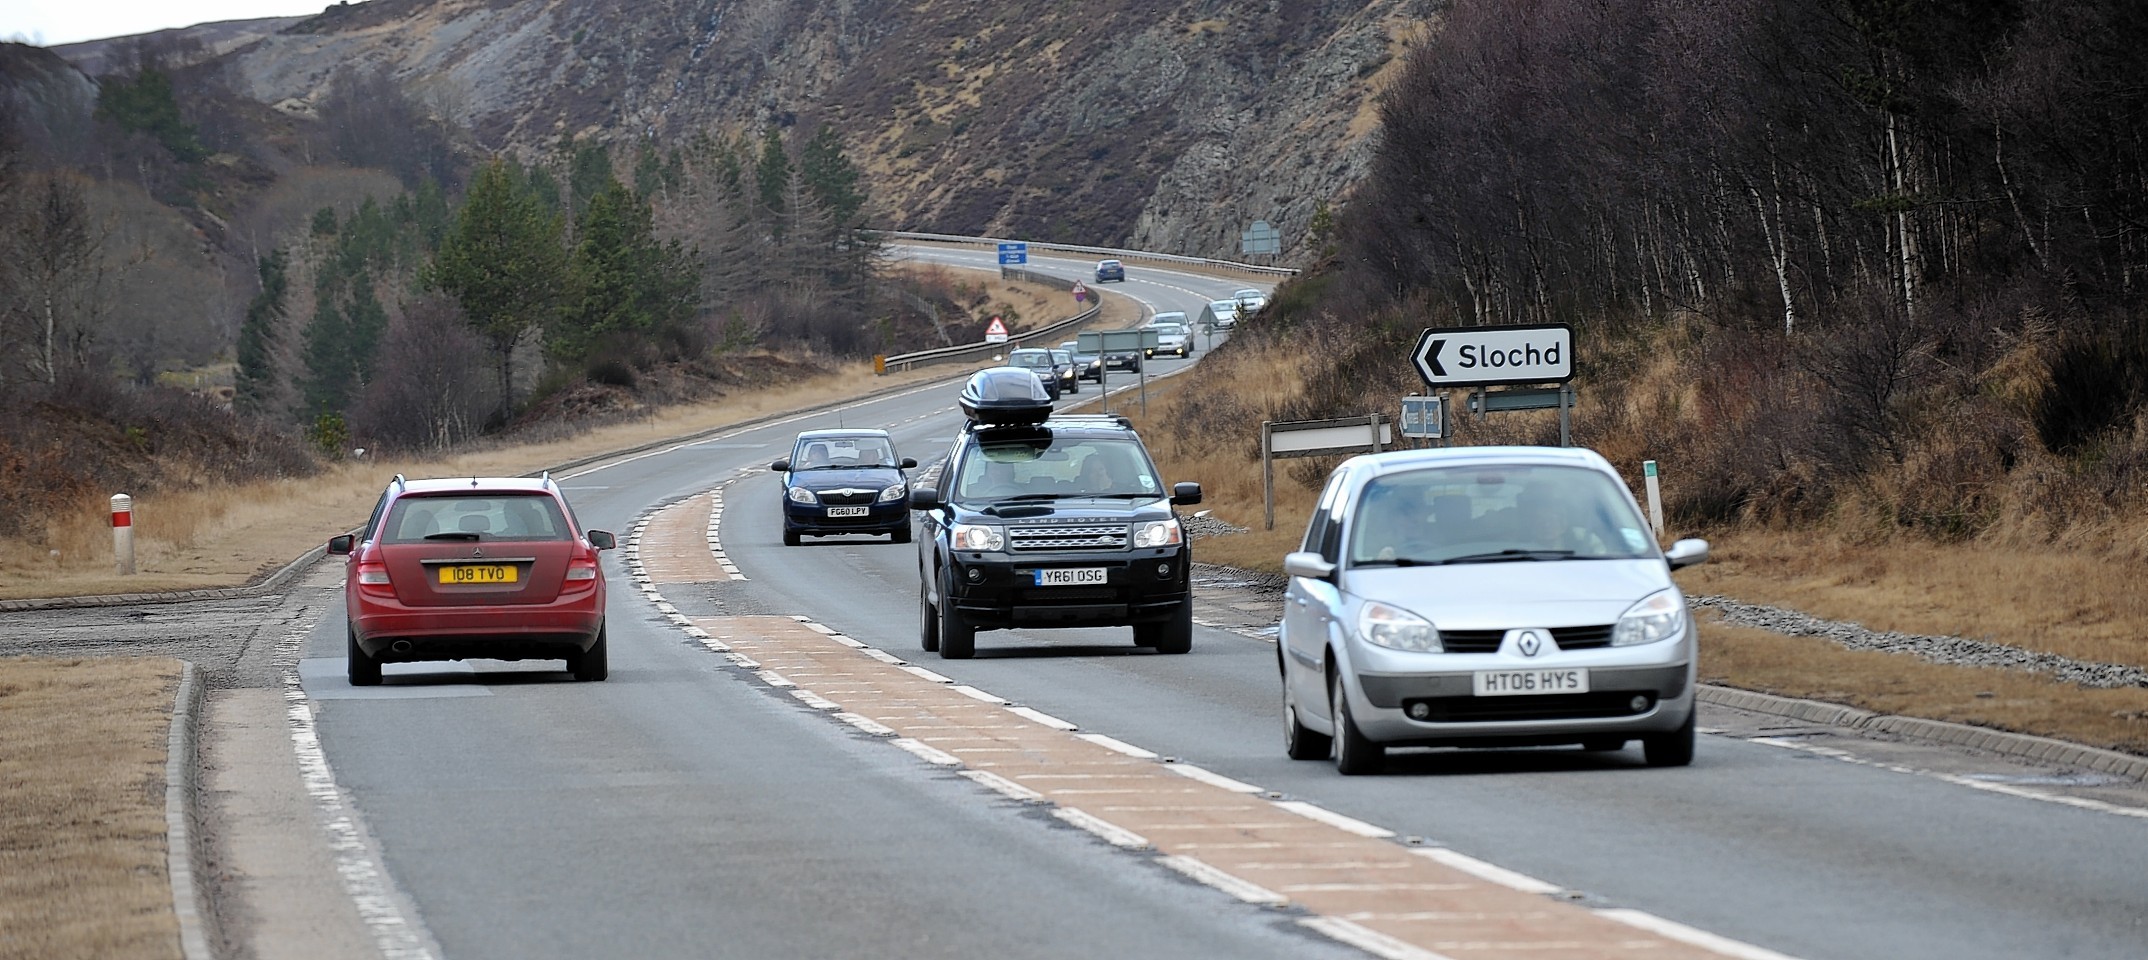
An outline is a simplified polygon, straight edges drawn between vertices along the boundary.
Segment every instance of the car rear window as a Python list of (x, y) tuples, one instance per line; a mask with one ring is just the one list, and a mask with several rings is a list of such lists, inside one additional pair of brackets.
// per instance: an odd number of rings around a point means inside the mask
[(571, 528), (555, 499), (545, 494), (498, 494), (462, 494), (447, 496), (417, 495), (399, 498), (389, 510), (382, 539), (386, 543), (415, 543), (453, 540), (502, 541), (558, 541), (571, 539)]
[(1432, 468), (1385, 475), (1368, 482), (1351, 512), (1350, 559), (1353, 564), (1479, 562), (1515, 559), (1629, 559), (1656, 557), (1653, 539), (1617, 483), (1599, 472), (1574, 467), (1517, 465)]

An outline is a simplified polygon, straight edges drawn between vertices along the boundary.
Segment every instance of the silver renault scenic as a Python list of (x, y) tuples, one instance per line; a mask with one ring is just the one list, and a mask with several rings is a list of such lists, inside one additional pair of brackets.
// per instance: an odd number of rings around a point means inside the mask
[(1284, 559), (1289, 582), (1278, 645), (1288, 754), (1295, 759), (1333, 758), (1342, 774), (1377, 773), (1390, 746), (1507, 746), (1577, 744), (1589, 750), (1616, 751), (1638, 738), (1651, 766), (1690, 764), (1695, 748), (1696, 631), (1670, 571), (1706, 560), (1707, 542), (1684, 539), (1661, 551), (1629, 490), (1607, 461), (1589, 450), (1537, 447), (1472, 447), (1388, 452), (1351, 458), (1334, 470), (1317, 504), (1301, 548)]

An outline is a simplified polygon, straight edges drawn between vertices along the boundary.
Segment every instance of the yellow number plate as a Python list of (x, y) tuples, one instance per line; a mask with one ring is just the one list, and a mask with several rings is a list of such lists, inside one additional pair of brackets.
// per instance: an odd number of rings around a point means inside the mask
[(517, 582), (518, 572), (516, 567), (509, 565), (457, 565), (440, 567), (439, 572), (439, 582), (444, 585), (451, 584), (492, 584)]

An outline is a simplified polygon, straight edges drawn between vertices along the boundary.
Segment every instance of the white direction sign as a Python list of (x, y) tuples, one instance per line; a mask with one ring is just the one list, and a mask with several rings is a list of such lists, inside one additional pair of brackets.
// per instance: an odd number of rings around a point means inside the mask
[(1573, 337), (1571, 327), (1564, 324), (1429, 328), (1422, 333), (1411, 357), (1425, 384), (1430, 388), (1521, 384), (1565, 383), (1573, 377)]

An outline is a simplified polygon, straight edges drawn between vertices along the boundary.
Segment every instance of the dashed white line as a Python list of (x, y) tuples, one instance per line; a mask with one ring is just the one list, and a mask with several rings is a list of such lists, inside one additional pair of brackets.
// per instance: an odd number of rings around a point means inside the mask
[(1025, 706), (1009, 707), (1010, 712), (1045, 726), (1069, 732), (1075, 731), (1080, 728), (1072, 723)]
[(1420, 948), (1388, 935), (1370, 929), (1348, 920), (1332, 916), (1317, 916), (1298, 921), (1300, 925), (1385, 960), (1452, 960), (1445, 955)]
[(997, 774), (982, 770), (966, 769), (959, 774), (1018, 801), (1037, 803), (1045, 802), (1043, 795)]
[(1264, 792), (1263, 788), (1232, 779), (1192, 764), (1178, 763), (1164, 765), (1166, 769), (1185, 777), (1229, 791), (1244, 794), (1258, 794)]
[(1078, 828), (1091, 833), (1118, 847), (1136, 850), (1150, 849), (1151, 845), (1146, 838), (1073, 807), (1061, 806), (1053, 809), (1053, 816)]
[(1140, 747), (1132, 745), (1103, 734), (1095, 733), (1076, 733), (1079, 738), (1122, 754), (1135, 758), (1152, 760), (1160, 758), (1158, 754)]
[(1978, 780), (1967, 777), (1885, 763), (1864, 758), (1844, 750), (1775, 737), (1751, 737), (1747, 742), (1794, 750), (1858, 765), (1914, 776), (1926, 777), (1955, 785), (2008, 796), (2067, 806), (2107, 814), (2139, 819), (2148, 819), (2148, 809), (2124, 806), (2087, 798), (2040, 792), (2015, 785)]
[(905, 672), (934, 683), (945, 684), (955, 684), (953, 679), (923, 667), (903, 663), (899, 668)]
[(1221, 870), (1196, 858), (1180, 855), (1168, 855), (1157, 858), (1159, 863), (1198, 882), (1222, 891), (1245, 902), (1270, 906), (1281, 906), (1288, 903), (1287, 896)]
[(945, 766), (959, 766), (963, 765), (959, 758), (912, 738), (900, 737), (889, 741), (896, 746), (930, 763)]
[(1003, 705), (1008, 703), (1009, 701), (970, 685), (958, 684), (950, 688), (956, 692), (968, 697), (988, 703)]
[(1395, 836), (1393, 831), (1328, 810), (1306, 801), (1283, 800), (1274, 802), (1274, 806), (1297, 815), (1326, 824), (1359, 836), (1376, 839), (1383, 839)]
[(893, 737), (897, 734), (896, 730), (871, 719), (855, 713), (834, 713), (836, 718), (862, 731), (875, 736)]
[(1596, 915), (1691, 945), (1714, 951), (1741, 960), (1795, 960), (1791, 956), (1701, 930), (1638, 910), (1617, 908), (1606, 908), (1593, 911)]
[(1525, 893), (1548, 895), (1563, 892), (1559, 886), (1471, 857), (1448, 848), (1427, 847), (1411, 849), (1413, 853), (1478, 878)]

